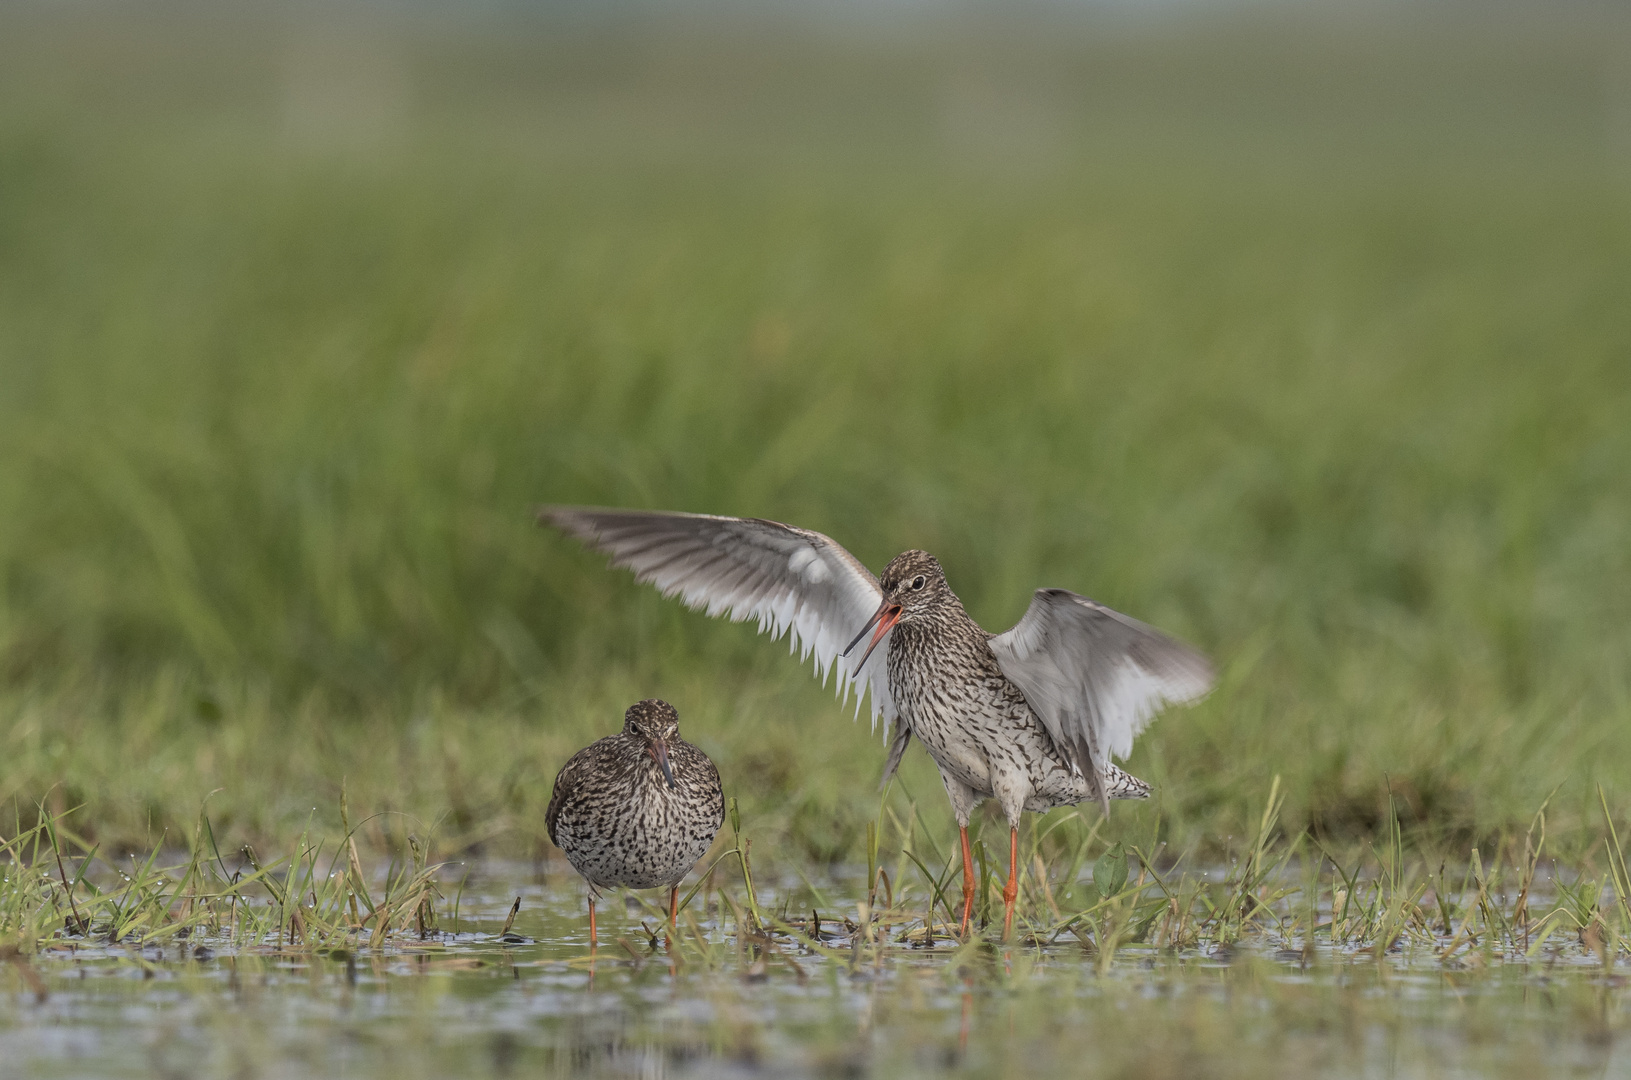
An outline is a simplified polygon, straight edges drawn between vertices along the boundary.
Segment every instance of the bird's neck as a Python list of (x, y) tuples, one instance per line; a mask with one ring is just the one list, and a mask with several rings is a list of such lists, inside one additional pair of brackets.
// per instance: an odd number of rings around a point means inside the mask
[(956, 648), (969, 643), (985, 643), (985, 632), (970, 617), (959, 601), (954, 596), (898, 622), (892, 633), (891, 651), (945, 648)]

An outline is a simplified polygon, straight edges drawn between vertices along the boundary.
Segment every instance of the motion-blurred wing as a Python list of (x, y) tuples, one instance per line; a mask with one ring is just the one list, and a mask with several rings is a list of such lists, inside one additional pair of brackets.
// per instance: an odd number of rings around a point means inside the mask
[[(669, 512), (552, 506), (539, 509), (537, 517), (610, 556), (613, 565), (630, 569), (640, 581), (653, 584), (666, 596), (678, 596), (688, 607), (740, 621), (752, 617), (777, 639), (791, 630), (790, 645), (807, 658), (814, 652), (816, 672), (824, 681), (835, 668), (840, 674), (840, 692), (846, 696), (861, 654), (839, 655), (883, 602), (877, 578), (847, 551), (820, 533), (765, 520)], [(864, 671), (857, 693), (871, 692), (872, 719), (893, 722), (897, 714), (888, 690), (886, 665), (875, 661)]]
[(1208, 693), (1214, 680), (1211, 665), (1203, 655), (1144, 624), (1082, 596), (1060, 589), (1038, 589), (1025, 616), (1010, 630), (989, 640), (1003, 673), (1018, 687), (1061, 751), (1085, 777), (1106, 810), (1108, 801), (1103, 780), (1111, 759), (1130, 754), (1134, 739), (1164, 705), (1194, 701)]

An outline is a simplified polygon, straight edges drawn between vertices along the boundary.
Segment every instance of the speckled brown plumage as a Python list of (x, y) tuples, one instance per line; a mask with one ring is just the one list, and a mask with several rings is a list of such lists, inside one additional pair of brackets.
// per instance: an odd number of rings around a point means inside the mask
[[(678, 737), (678, 712), (666, 702), (654, 699), (638, 702), (627, 710), (623, 730), (601, 739), (575, 754), (558, 773), (545, 817), (549, 836), (591, 886), (591, 939), (594, 934), (593, 903), (599, 887), (670, 888), (671, 918), (675, 888), (712, 844), (725, 813), (719, 772), (704, 752)], [(673, 776), (671, 785), (661, 766), (664, 753)]]
[(1017, 829), (1022, 813), (1093, 800), (1108, 814), (1110, 799), (1147, 797), (1150, 787), (1113, 764), (1130, 753), (1136, 736), (1165, 705), (1198, 700), (1214, 680), (1206, 657), (1155, 629), (1072, 591), (1037, 589), (1025, 616), (1004, 634), (989, 634), (970, 618), (933, 555), (916, 549), (899, 554), (876, 579), (855, 557), (821, 533), (760, 519), (586, 507), (545, 507), (539, 517), (602, 550), (645, 581), (709, 614), (755, 619), (772, 634), (790, 633), (823, 675), (836, 667), (842, 693), (853, 687), (870, 695), (874, 717), (895, 725), (884, 778), (892, 774), (915, 735), (939, 770), (962, 832), (965, 931), (974, 897), (966, 828), (973, 808), (986, 796), (998, 800), (1010, 825), (1010, 874), (1004, 891), (1006, 937), (1017, 888)]
[[(986, 797), (997, 798), (1010, 825), (1017, 826), (1022, 811), (1039, 812), (1100, 797), (1099, 787), (1072, 765), (1036, 717), (1019, 688), (1004, 674), (990, 644), (992, 636), (975, 623), (946, 582), (938, 562), (926, 552), (912, 551), (897, 557), (885, 570), (880, 582), (885, 595), (902, 609), (888, 640), (885, 661), (902, 725), (898, 737), (917, 736), (938, 766), (960, 825), (967, 826), (973, 809)], [(1101, 773), (1106, 798), (1146, 798), (1148, 785), (1108, 762)]]
[(876, 619), (885, 621), (887, 674), (900, 722), (885, 775), (894, 770), (907, 741), (915, 734), (935, 761), (952, 804), (965, 850), (965, 925), (972, 906), (972, 873), (967, 854), (967, 827), (973, 809), (986, 797), (997, 798), (1011, 829), (1010, 873), (1005, 888), (1005, 937), (1010, 930), (1017, 889), (1017, 829), (1022, 811), (1039, 812), (1092, 799), (1148, 797), (1148, 785), (1108, 762), (1088, 773), (1075, 766), (1038, 718), (1020, 688), (1004, 672), (992, 647), (993, 636), (977, 625), (947, 583), (938, 561), (927, 552), (912, 550), (895, 557), (879, 577), (883, 600)]

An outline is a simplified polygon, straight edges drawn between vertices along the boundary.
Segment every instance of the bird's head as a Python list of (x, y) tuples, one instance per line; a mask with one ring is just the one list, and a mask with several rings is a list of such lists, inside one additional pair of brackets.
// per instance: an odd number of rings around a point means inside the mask
[(673, 705), (659, 699), (645, 699), (629, 707), (625, 715), (624, 734), (632, 736), (641, 741), (661, 771), (670, 790), (676, 786), (668, 755), (669, 742), (678, 738), (678, 715)]
[(900, 608), (899, 621), (908, 621), (930, 609), (949, 595), (949, 590), (942, 567), (934, 556), (922, 550), (909, 550), (898, 555), (886, 566), (880, 581), (885, 605)]
[(872, 637), (867, 649), (854, 669), (858, 672), (881, 640), (898, 623), (915, 621), (951, 596), (942, 568), (936, 559), (927, 552), (915, 549), (901, 553), (887, 565), (880, 579), (882, 599), (878, 609), (845, 651), (846, 656), (870, 630)]

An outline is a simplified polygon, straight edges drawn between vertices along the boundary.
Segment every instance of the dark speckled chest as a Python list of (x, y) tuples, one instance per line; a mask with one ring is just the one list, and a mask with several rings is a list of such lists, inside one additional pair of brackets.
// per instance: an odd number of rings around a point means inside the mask
[(1004, 675), (987, 642), (987, 635), (959, 608), (949, 604), (924, 619), (895, 626), (888, 652), (890, 683), (898, 710), (940, 768), (979, 795), (991, 795), (998, 775), (1024, 777), (1024, 807), (1036, 810), (1079, 802), (1088, 795), (1084, 780), (1072, 773), (1016, 685)]
[(719, 774), (710, 759), (695, 746), (675, 738), (668, 749), (676, 787), (670, 790), (656, 763), (637, 738), (620, 734), (600, 739), (574, 756), (559, 773), (545, 819), (549, 834), (580, 874), (597, 887), (650, 888), (677, 884), (710, 848), (725, 814)]

